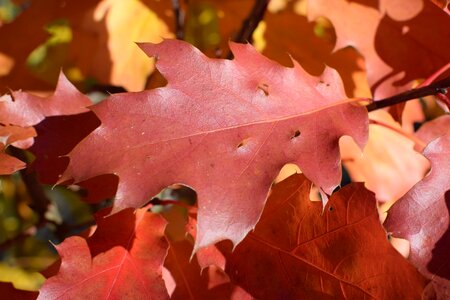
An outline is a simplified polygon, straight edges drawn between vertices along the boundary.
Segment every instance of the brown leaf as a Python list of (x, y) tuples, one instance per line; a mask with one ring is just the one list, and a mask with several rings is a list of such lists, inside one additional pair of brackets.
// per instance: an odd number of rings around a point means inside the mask
[(420, 297), (427, 281), (389, 244), (384, 230), (379, 222), (375, 199), (372, 193), (364, 189), (363, 184), (351, 184), (332, 195), (324, 211), (319, 203), (310, 201), (308, 195), (310, 183), (303, 175), (294, 175), (274, 187), (260, 220), (256, 227), (232, 253), (226, 253), (227, 263), (226, 271), (234, 282), (240, 285), (257, 298), (284, 299), (359, 299), (367, 298), (380, 299), (392, 299), (399, 298), (416, 299)]

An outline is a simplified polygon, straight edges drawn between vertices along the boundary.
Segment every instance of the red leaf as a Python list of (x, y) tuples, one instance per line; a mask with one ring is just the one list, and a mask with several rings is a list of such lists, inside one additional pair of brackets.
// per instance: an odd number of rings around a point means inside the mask
[(223, 239), (230, 239), (237, 245), (254, 226), (261, 215), (269, 185), (283, 165), (288, 162), (297, 163), (305, 174), (329, 195), (338, 184), (341, 176), (338, 141), (342, 135), (351, 135), (361, 148), (367, 140), (367, 113), (365, 108), (349, 104), (352, 100), (346, 100), (341, 82), (336, 72), (328, 67), (320, 78), (309, 75), (296, 62), (294, 68), (285, 68), (261, 56), (250, 45), (230, 44), (236, 58), (232, 61), (207, 58), (189, 44), (175, 40), (167, 40), (157, 45), (145, 44), (141, 46), (148, 55), (158, 57), (157, 67), (168, 80), (167, 87), (133, 94), (117, 94), (92, 108), (103, 124), (81, 142), (69, 155), (71, 162), (62, 180), (72, 178), (78, 181), (110, 172), (120, 177), (114, 209), (141, 206), (164, 187), (174, 183), (183, 183), (196, 189), (199, 200), (198, 236), (195, 249), (209, 245)]
[(93, 103), (84, 95), (78, 91), (62, 73), (60, 73), (58, 84), (53, 95), (47, 98), (42, 98), (25, 92), (19, 91), (12, 92), (11, 96), (7, 95), (3, 96), (0, 100), (0, 123), (5, 124), (17, 125), (24, 127), (36, 125), (46, 117), (60, 115), (71, 115), (89, 111), (86, 107)]
[(168, 244), (164, 236), (164, 231), (166, 223), (160, 216), (149, 212), (144, 208), (135, 213), (130, 208), (107, 218), (98, 220), (98, 227), (93, 236), (86, 240), (80, 237), (70, 237), (56, 247), (61, 257), (62, 261), (59, 273), (46, 281), (40, 291), (39, 299), (71, 298), (71, 297), (91, 299), (121, 299), (125, 298), (136, 299), (144, 299), (149, 298), (164, 299), (168, 297), (162, 277), (162, 265), (167, 254)]
[(190, 256), (194, 246), (186, 240), (175, 242), (171, 242), (169, 253), (166, 260), (165, 265), (173, 277), (176, 283), (176, 287), (170, 299), (241, 299), (252, 299), (251, 296), (239, 287), (230, 283), (227, 275), (219, 268), (215, 266), (210, 266), (202, 271), (196, 257), (190, 260)]
[[(168, 237), (170, 244), (169, 252), (165, 262), (165, 266), (170, 275), (174, 284), (171, 294), (171, 299), (237, 299), (241, 300), (246, 299), (253, 299), (250, 295), (241, 288), (231, 283), (229, 277), (223, 270), (225, 267), (225, 259), (222, 253), (213, 245), (201, 249), (191, 258), (196, 231), (196, 220), (189, 216), (187, 225), (184, 218), (180, 219), (180, 214), (176, 214), (171, 217), (166, 213), (165, 215), (169, 223), (166, 229), (166, 235)], [(174, 229), (179, 226), (181, 220), (184, 225), (184, 230)], [(166, 286), (169, 281), (165, 276), (166, 282)], [(170, 292), (170, 284), (168, 289)]]
[(4, 153), (5, 148), (3, 144), (0, 143), (0, 175), (4, 175), (11, 174), (26, 167), (26, 164), (23, 162), (14, 157), (8, 155)]
[(227, 272), (232, 280), (258, 298), (277, 299), (321, 299), (328, 298), (365, 299), (415, 299), (420, 297), (426, 281), (389, 243), (379, 220), (374, 195), (365, 189), (362, 184), (351, 184), (332, 195), (324, 211), (319, 203), (310, 201), (308, 195), (310, 183), (301, 175), (294, 175), (274, 187), (263, 214), (255, 229), (232, 253), (227, 255)]
[(391, 231), (393, 236), (406, 239), (410, 242), (411, 248), (409, 259), (423, 274), (432, 280), (439, 299), (448, 299), (450, 295), (450, 260), (449, 256), (450, 242), (449, 220), (450, 206), (450, 178), (448, 174), (450, 167), (450, 138), (448, 134), (431, 142), (424, 151), (424, 155), (431, 161), (432, 168), (430, 174), (417, 184), (403, 197), (399, 200), (389, 209), (387, 218), (384, 224), (388, 231)]
[(382, 98), (410, 88), (410, 82), (416, 79), (427, 78), (450, 61), (450, 26), (448, 26), (448, 15), (429, 1), (418, 0), (402, 1), (378, 1), (377, 7), (372, 7), (373, 0), (348, 1), (344, 0), (309, 0), (308, 5), (308, 13), (310, 20), (322, 16), (330, 19), (336, 30), (337, 40), (335, 49), (340, 49), (349, 46), (353, 46), (364, 56), (367, 66), (369, 83), (375, 92), (376, 98)]
[(32, 139), (36, 134), (35, 130), (30, 127), (26, 128), (15, 126), (4, 126), (0, 124), (0, 175), (11, 174), (21, 169), (25, 168), (25, 163), (21, 161), (14, 157), (8, 155), (4, 152), (7, 146), (14, 143), (22, 143), (15, 146), (26, 146), (31, 143), (32, 143)]
[(39, 123), (46, 117), (60, 115), (70, 115), (88, 111), (86, 107), (92, 104), (90, 100), (84, 95), (79, 92), (67, 79), (61, 72), (56, 92), (48, 98), (42, 98), (25, 92), (19, 91), (12, 92), (11, 96), (5, 95), (0, 98), (0, 174), (10, 174), (25, 167), (24, 163), (17, 159), (4, 154), (4, 149), (10, 144), (14, 143), (15, 146), (21, 148), (27, 148), (33, 144), (32, 138), (36, 135), (35, 129), (29, 127)]

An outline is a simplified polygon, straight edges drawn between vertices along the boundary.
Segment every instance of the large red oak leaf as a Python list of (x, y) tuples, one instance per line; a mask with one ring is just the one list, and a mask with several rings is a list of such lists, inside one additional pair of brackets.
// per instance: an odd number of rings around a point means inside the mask
[(351, 135), (361, 148), (367, 141), (368, 122), (366, 109), (346, 103), (343, 87), (336, 71), (327, 68), (320, 78), (309, 75), (295, 62), (293, 68), (286, 68), (260, 55), (252, 46), (243, 44), (230, 44), (235, 60), (209, 59), (188, 43), (175, 40), (166, 40), (159, 44), (144, 44), (140, 46), (150, 56), (157, 56), (157, 67), (169, 82), (166, 87), (137, 93), (117, 94), (91, 108), (103, 123), (69, 153), (70, 163), (62, 180), (73, 178), (77, 181), (111, 172), (120, 178), (114, 209), (141, 206), (164, 187), (174, 183), (182, 183), (193, 187), (197, 192), (199, 200), (198, 229), (195, 250), (224, 239), (229, 239), (238, 244), (255, 225), (261, 214), (271, 182), (284, 164), (290, 162), (297, 163), (305, 174), (326, 193), (330, 194), (340, 181), (341, 174), (338, 141), (342, 135)]
[(410, 242), (411, 248), (409, 259), (423, 274), (432, 280), (439, 299), (450, 299), (450, 259), (449, 255), (450, 243), (450, 178), (448, 172), (450, 168), (450, 135), (447, 134), (431, 142), (424, 150), (424, 154), (431, 162), (431, 173), (418, 183), (389, 209), (387, 218), (384, 224), (387, 230), (391, 232), (393, 236), (406, 239)]
[(56, 89), (53, 95), (47, 98), (42, 98), (26, 92), (18, 91), (11, 92), (11, 95), (5, 95), (0, 98), (0, 123), (6, 125), (10, 124), (25, 127), (36, 125), (46, 117), (60, 115), (71, 115), (89, 111), (86, 107), (92, 104), (88, 97), (79, 92), (61, 72)]
[(373, 0), (360, 0), (356, 1), (340, 0), (308, 0), (308, 16), (311, 20), (321, 16), (330, 19), (335, 28), (337, 37), (336, 50), (349, 46), (353, 46), (365, 57), (368, 81), (377, 98), (387, 97), (404, 90), (411, 88), (410, 82), (416, 79), (427, 78), (450, 61), (450, 29), (448, 15), (430, 1), (418, 0), (379, 0), (374, 8)]
[(39, 299), (109, 299), (169, 299), (162, 276), (162, 268), (169, 246), (164, 234), (166, 223), (161, 216), (149, 212), (144, 208), (134, 213), (132, 209), (125, 210), (112, 216), (98, 220), (98, 226), (93, 236), (86, 240), (80, 237), (70, 237), (56, 247), (61, 257), (61, 265), (58, 274), (48, 279), (40, 290)]
[(389, 244), (386, 234), (379, 221), (375, 197), (361, 183), (348, 185), (333, 195), (323, 211), (320, 203), (309, 201), (309, 183), (302, 175), (294, 175), (275, 186), (254, 232), (250, 233), (232, 253), (224, 251), (227, 260), (226, 271), (234, 282), (241, 286), (257, 298), (274, 299), (419, 299), (427, 280)]

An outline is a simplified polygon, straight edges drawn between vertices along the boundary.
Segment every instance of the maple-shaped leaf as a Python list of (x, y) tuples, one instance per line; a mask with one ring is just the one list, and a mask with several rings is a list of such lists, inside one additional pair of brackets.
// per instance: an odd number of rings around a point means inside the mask
[(367, 75), (369, 83), (377, 98), (387, 97), (404, 90), (411, 88), (410, 82), (416, 79), (427, 78), (449, 62), (450, 56), (448, 49), (450, 45), (450, 26), (448, 26), (448, 15), (430, 1), (414, 0), (404, 2), (387, 0), (376, 1), (368, 0), (349, 1), (345, 0), (308, 0), (308, 18), (313, 19), (320, 17), (326, 17), (331, 21), (336, 31), (337, 39), (335, 49), (340, 49), (349, 46), (353, 46), (364, 56), (368, 70)]
[(243, 44), (230, 44), (235, 60), (209, 59), (188, 43), (175, 40), (166, 40), (160, 44), (146, 44), (140, 45), (148, 55), (157, 57), (157, 67), (169, 82), (166, 87), (138, 93), (116, 94), (92, 108), (102, 124), (69, 153), (70, 163), (61, 180), (74, 179), (80, 181), (102, 174), (112, 173), (120, 177), (114, 210), (142, 205), (163, 188), (174, 183), (182, 183), (193, 187), (197, 192), (199, 200), (198, 233), (195, 250), (227, 238), (238, 244), (255, 225), (261, 214), (269, 187), (283, 165), (289, 162), (297, 163), (306, 176), (329, 195), (340, 182), (341, 174), (338, 141), (342, 135), (351, 135), (361, 148), (367, 140), (367, 109), (347, 103), (356, 100), (346, 99), (340, 79), (334, 70), (327, 68), (321, 78), (308, 75), (296, 62), (293, 68), (283, 67), (258, 54), (252, 46)]
[(225, 250), (226, 262), (226, 271), (234, 282), (241, 286), (257, 298), (280, 299), (419, 299), (427, 280), (389, 244), (386, 234), (379, 221), (374, 195), (364, 188), (363, 184), (350, 184), (332, 195), (323, 212), (321, 203), (309, 201), (309, 183), (303, 175), (297, 174), (276, 185), (273, 189), (261, 218), (254, 231), (247, 236), (231, 254)]
[(423, 180), (418, 183), (389, 209), (387, 218), (384, 225), (388, 231), (392, 232), (392, 236), (407, 239), (410, 243), (411, 248), (409, 259), (423, 274), (432, 280), (439, 299), (448, 299), (450, 295), (450, 258), (448, 254), (450, 247), (450, 217), (450, 178), (448, 174), (450, 167), (450, 136), (447, 129), (447, 135), (438, 138), (431, 142), (424, 150), (424, 154), (431, 162), (431, 171)]
[(169, 299), (162, 277), (162, 265), (167, 254), (168, 244), (164, 236), (164, 231), (166, 223), (161, 216), (148, 212), (146, 208), (142, 208), (135, 213), (130, 208), (112, 216), (102, 219), (98, 219), (98, 226), (93, 236), (86, 240), (80, 237), (70, 237), (55, 247), (62, 258), (61, 265), (58, 274), (48, 279), (40, 290), (39, 299), (69, 299), (73, 298), (100, 299), (146, 299), (150, 298), (159, 299)]

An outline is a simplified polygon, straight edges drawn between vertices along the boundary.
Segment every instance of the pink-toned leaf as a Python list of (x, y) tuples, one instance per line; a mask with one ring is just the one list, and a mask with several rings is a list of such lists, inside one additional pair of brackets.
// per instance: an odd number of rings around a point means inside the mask
[(160, 216), (149, 212), (144, 208), (135, 212), (130, 208), (112, 216), (98, 220), (98, 226), (94, 235), (86, 240), (80, 237), (70, 237), (56, 247), (62, 259), (59, 273), (48, 279), (40, 290), (39, 299), (69, 299), (73, 298), (98, 299), (169, 299), (162, 277), (162, 265), (167, 254), (168, 244), (164, 236), (164, 231), (166, 223)]
[(284, 164), (289, 162), (298, 163), (304, 174), (329, 195), (339, 183), (341, 175), (338, 141), (342, 135), (351, 135), (361, 148), (367, 140), (367, 109), (348, 103), (339, 77), (334, 70), (327, 68), (320, 78), (309, 75), (296, 62), (293, 68), (285, 68), (261, 56), (250, 45), (231, 44), (235, 58), (231, 60), (209, 59), (187, 43), (166, 39), (161, 45), (145, 44), (141, 46), (148, 55), (157, 57), (157, 67), (168, 81), (167, 87), (131, 94), (117, 94), (91, 108), (103, 123), (71, 151), (69, 166), (62, 180), (73, 178), (78, 182), (101, 174), (111, 173), (120, 177), (114, 210), (141, 206), (164, 187), (174, 183), (182, 183), (193, 187), (197, 192), (199, 200), (198, 233), (195, 250), (224, 239), (229, 239), (238, 244), (255, 225), (261, 214), (270, 184)]
[(56, 90), (53, 95), (47, 98), (43, 98), (21, 91), (14, 91), (11, 95), (5, 95), (0, 98), (0, 123), (7, 125), (15, 125), (25, 127), (36, 125), (46, 117), (60, 115), (71, 115), (89, 111), (86, 107), (92, 104), (90, 100), (76, 89), (61, 72)]
[(446, 114), (428, 122), (427, 122), (421, 126), (417, 133), (417, 137), (421, 139), (423, 142), (428, 143), (439, 137), (444, 136), (449, 134), (450, 122), (450, 115)]
[[(90, 111), (86, 107), (92, 104), (90, 100), (76, 89), (67, 79), (61, 71), (59, 78), (58, 85), (54, 94), (48, 97), (42, 97), (21, 91), (14, 91), (9, 95), (4, 95), (0, 97), (0, 123), (4, 126), (13, 125), (17, 127), (22, 127), (27, 128), (37, 124), (42, 121), (45, 117), (51, 116), (68, 115), (72, 115)], [(29, 138), (31, 136), (24, 136), (21, 138), (16, 138), (14, 142)], [(3, 129), (0, 134), (3, 135)], [(11, 130), (12, 126), (7, 129)]]
[(393, 236), (406, 239), (410, 242), (411, 248), (409, 259), (423, 274), (432, 280), (439, 299), (448, 299), (450, 295), (450, 259), (449, 255), (450, 243), (450, 217), (450, 178), (448, 174), (450, 167), (450, 136), (447, 129), (447, 135), (438, 138), (430, 143), (424, 151), (424, 155), (431, 161), (432, 170), (422, 181), (418, 183), (403, 197), (399, 200), (389, 209), (387, 218), (384, 224), (387, 230), (391, 232)]
[(349, 173), (353, 181), (358, 182), (365, 182), (366, 187), (375, 193), (377, 200), (381, 202), (388, 202), (397, 200), (402, 196), (415, 184), (423, 178), (429, 167), (429, 162), (419, 153), (414, 150), (414, 141), (399, 132), (403, 132), (400, 126), (386, 111), (380, 110), (369, 113), (370, 117), (376, 123), (369, 125), (369, 139), (367, 144), (362, 152), (354, 142), (344, 137), (341, 141), (341, 150), (344, 161), (344, 165)]
[(310, 201), (308, 194), (310, 183), (303, 175), (294, 175), (275, 186), (269, 198), (263, 214), (254, 232), (250, 233), (232, 253), (225, 251), (227, 262), (226, 270), (233, 282), (237, 283), (257, 298), (276, 299), (419, 299), (427, 282), (423, 276), (389, 244), (386, 234), (379, 221), (374, 195), (365, 189), (362, 184), (350, 184), (332, 195), (323, 212), (320, 203)]

